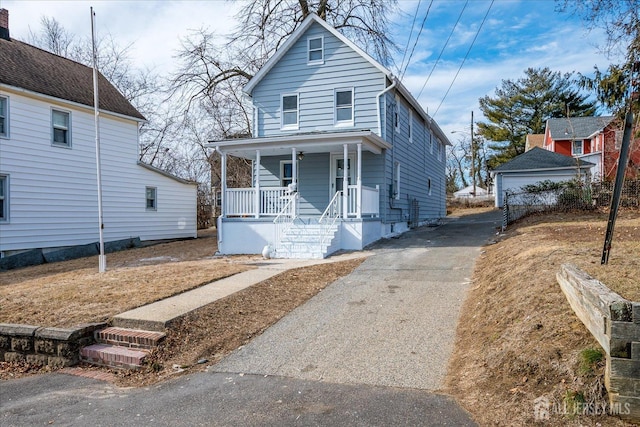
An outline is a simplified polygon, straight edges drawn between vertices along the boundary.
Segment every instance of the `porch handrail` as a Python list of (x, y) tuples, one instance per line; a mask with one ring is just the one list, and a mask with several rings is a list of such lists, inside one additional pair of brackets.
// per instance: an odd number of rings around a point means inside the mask
[(281, 248), (282, 238), (291, 227), (296, 217), (296, 212), (295, 201), (298, 196), (297, 192), (281, 197), (288, 199), (285, 205), (274, 219), (273, 222), (275, 225), (275, 234), (274, 249), (276, 252)]
[(342, 191), (337, 191), (329, 203), (318, 222), (321, 226), (321, 246), (325, 244), (327, 241), (335, 224), (341, 216), (341, 211)]

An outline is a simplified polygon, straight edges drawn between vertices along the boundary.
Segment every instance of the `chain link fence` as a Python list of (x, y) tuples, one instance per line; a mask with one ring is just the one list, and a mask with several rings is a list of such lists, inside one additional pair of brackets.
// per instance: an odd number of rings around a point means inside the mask
[[(522, 187), (516, 191), (506, 191), (504, 199), (502, 229), (519, 219), (529, 215), (538, 213), (557, 212), (585, 211), (592, 210), (602, 207), (609, 207), (611, 202), (614, 184), (610, 182), (585, 183), (578, 181), (555, 182), (549, 181), (544, 181), (536, 184)], [(640, 209), (640, 180), (625, 181), (620, 204), (620, 207)]]

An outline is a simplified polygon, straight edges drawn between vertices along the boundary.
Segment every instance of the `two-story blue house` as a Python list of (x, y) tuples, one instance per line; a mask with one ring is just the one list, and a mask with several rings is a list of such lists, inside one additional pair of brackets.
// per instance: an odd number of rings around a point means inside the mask
[[(258, 254), (267, 249), (272, 257), (323, 257), (338, 250), (358, 250), (383, 237), (396, 234), (445, 216), (445, 146), (450, 144), (444, 133), (393, 74), (316, 15), (311, 14), (243, 89), (253, 102), (253, 138), (209, 142), (209, 147), (215, 148), (222, 156), (222, 211), (218, 221), (219, 252), (226, 254)], [(226, 188), (226, 159), (228, 155), (251, 159), (253, 166), (252, 188)]]

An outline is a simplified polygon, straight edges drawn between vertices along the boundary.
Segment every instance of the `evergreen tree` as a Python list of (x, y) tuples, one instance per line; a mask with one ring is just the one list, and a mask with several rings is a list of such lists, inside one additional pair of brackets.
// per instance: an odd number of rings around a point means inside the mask
[(496, 153), (487, 160), (489, 168), (493, 168), (524, 152), (526, 134), (544, 133), (546, 122), (548, 118), (590, 116), (596, 112), (595, 103), (587, 100), (588, 95), (581, 94), (573, 79), (573, 73), (562, 73), (545, 68), (528, 68), (525, 72), (525, 76), (515, 81), (503, 80), (501, 86), (497, 88), (493, 97), (487, 95), (479, 100), (480, 108), (488, 122), (478, 122), (479, 134), (492, 143), (489, 147)]

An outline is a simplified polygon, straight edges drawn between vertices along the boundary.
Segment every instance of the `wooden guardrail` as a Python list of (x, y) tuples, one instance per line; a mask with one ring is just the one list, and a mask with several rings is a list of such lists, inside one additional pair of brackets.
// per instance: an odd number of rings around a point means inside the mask
[(564, 264), (556, 276), (561, 288), (574, 311), (606, 352), (606, 361), (605, 384), (608, 391), (610, 404), (622, 418), (635, 422), (640, 422), (640, 302), (629, 301), (612, 291), (602, 283), (570, 264)]

